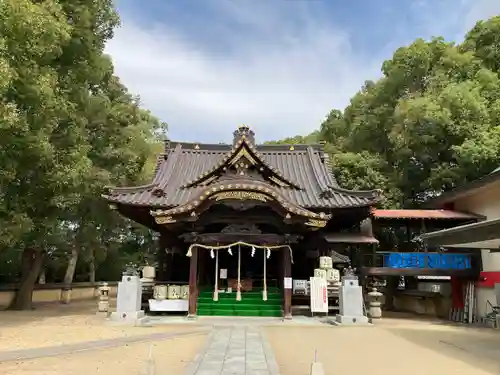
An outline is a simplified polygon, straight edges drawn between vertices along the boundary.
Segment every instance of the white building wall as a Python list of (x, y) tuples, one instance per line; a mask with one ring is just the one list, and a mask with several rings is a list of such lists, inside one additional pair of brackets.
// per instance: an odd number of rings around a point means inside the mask
[[(454, 201), (454, 210), (473, 213), (485, 216), (487, 220), (500, 218), (500, 181), (497, 181), (475, 191), (471, 194)], [(493, 288), (477, 288), (476, 292), (477, 306), (477, 311), (479, 316), (483, 316), (492, 310), (488, 305), (488, 301), (494, 305), (499, 305), (500, 301), (496, 300), (495, 292)], [(483, 271), (488, 272), (500, 272), (500, 253), (492, 253), (488, 250), (481, 250)]]

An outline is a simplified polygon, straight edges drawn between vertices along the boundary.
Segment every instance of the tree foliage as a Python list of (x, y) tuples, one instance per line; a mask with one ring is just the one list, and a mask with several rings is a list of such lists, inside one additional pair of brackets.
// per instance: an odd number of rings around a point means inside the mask
[[(123, 242), (124, 232), (130, 234), (130, 224), (112, 213), (99, 198), (106, 184), (135, 184), (144, 177), (144, 166), (149, 161), (156, 141), (155, 133), (166, 126), (141, 107), (138, 98), (131, 95), (114, 74), (111, 60), (104, 52), (105, 43), (112, 37), (114, 28), (118, 25), (118, 17), (110, 0), (5, 0), (0, 3), (0, 134), (0, 246), (5, 252), (17, 249), (30, 253), (24, 257), (25, 263), (19, 295), (24, 295), (14, 301), (14, 307), (25, 308), (30, 304), (29, 294), (43, 264), (44, 255), (57, 259), (62, 254), (72, 254), (75, 268), (78, 254), (89, 263), (104, 259), (113, 244)], [(66, 275), (72, 280), (74, 269)]]
[(320, 137), (328, 142), (334, 171), (341, 184), (348, 188), (382, 188), (387, 196), (384, 204), (395, 207), (416, 205), (432, 196), (489, 173), (500, 164), (500, 64), (500, 17), (495, 17), (487, 21), (481, 21), (467, 34), (463, 43), (459, 45), (447, 42), (442, 38), (435, 38), (429, 41), (418, 39), (409, 46), (399, 48), (390, 59), (382, 64), (383, 77), (374, 82), (368, 80), (343, 112), (332, 110), (320, 128)]

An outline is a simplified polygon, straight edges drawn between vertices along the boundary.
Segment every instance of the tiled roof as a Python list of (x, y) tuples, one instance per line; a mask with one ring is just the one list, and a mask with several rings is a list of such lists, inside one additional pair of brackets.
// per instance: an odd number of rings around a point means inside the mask
[(449, 210), (436, 209), (434, 210), (430, 209), (426, 210), (418, 209), (374, 209), (372, 212), (373, 217), (376, 219), (476, 219), (480, 218), (480, 216), (468, 213), (461, 212)]
[[(295, 186), (275, 186), (279, 193), (295, 204), (307, 208), (334, 208), (371, 206), (380, 199), (379, 191), (352, 191), (340, 188), (329, 169), (328, 160), (325, 160), (322, 145), (258, 145), (255, 149), (264, 162), (278, 172), (287, 181), (292, 181)], [(231, 145), (217, 144), (169, 143), (165, 154), (160, 156), (157, 166), (155, 178), (151, 184), (143, 186), (130, 188), (110, 188), (108, 193), (103, 197), (110, 201), (123, 204), (149, 206), (163, 208), (167, 208), (185, 204), (195, 198), (210, 185), (205, 183), (187, 187), (200, 176), (215, 169), (233, 147)]]

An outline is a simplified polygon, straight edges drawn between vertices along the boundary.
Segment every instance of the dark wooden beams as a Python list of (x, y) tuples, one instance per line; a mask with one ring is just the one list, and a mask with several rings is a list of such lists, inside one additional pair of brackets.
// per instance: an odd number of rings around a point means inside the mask
[(296, 243), (300, 237), (296, 235), (283, 235), (268, 233), (206, 233), (196, 233), (186, 233), (180, 236), (185, 241), (189, 243), (196, 243), (208, 245), (215, 245), (219, 244), (221, 245), (228, 244), (240, 241), (263, 246), (267, 245), (271, 246), (276, 245)]
[(287, 248), (282, 249), (283, 265), (282, 263), (283, 269), (283, 286), (284, 302), (283, 306), (284, 310), (283, 309), (285, 319), (292, 319), (291, 310), (292, 289), (286, 287), (285, 283), (285, 279), (293, 277), (292, 276), (291, 257), (290, 250)]
[(198, 249), (193, 247), (192, 254), (190, 259), (189, 278), (189, 298), (188, 317), (192, 318), (196, 317), (197, 313), (198, 286)]

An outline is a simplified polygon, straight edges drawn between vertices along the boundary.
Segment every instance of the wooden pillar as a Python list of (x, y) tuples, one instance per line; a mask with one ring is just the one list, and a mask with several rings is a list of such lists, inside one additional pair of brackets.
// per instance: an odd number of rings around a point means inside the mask
[(285, 278), (291, 278), (291, 258), (290, 251), (287, 247), (282, 250), (283, 262), (283, 282), (284, 304), (284, 319), (291, 319), (292, 317), (291, 311), (292, 289), (290, 288), (286, 288), (287, 285), (284, 281)]
[(198, 248), (195, 247), (191, 250), (192, 254), (190, 259), (189, 282), (189, 297), (188, 318), (195, 318), (197, 313), (197, 309), (198, 287), (197, 282), (198, 260)]
[(158, 267), (156, 279), (159, 281), (165, 281), (165, 275), (167, 264), (167, 257), (166, 250), (167, 242), (167, 238), (165, 233), (160, 233), (158, 248), (157, 259), (158, 263)]

